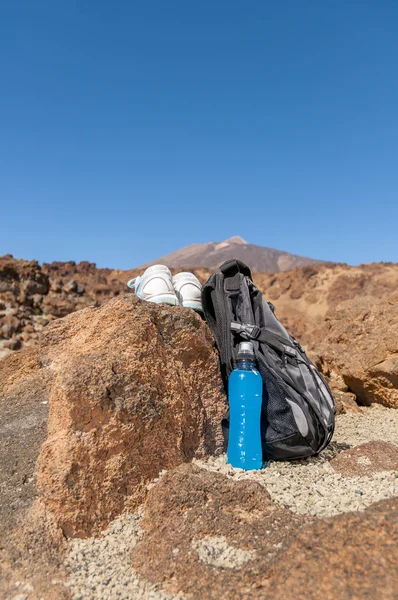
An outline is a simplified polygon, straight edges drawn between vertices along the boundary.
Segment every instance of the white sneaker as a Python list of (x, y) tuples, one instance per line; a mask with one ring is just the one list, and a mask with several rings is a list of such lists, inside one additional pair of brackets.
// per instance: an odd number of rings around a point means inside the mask
[(175, 291), (181, 305), (185, 307), (188, 307), (200, 312), (203, 312), (201, 297), (202, 284), (201, 284), (194, 274), (187, 272), (181, 272), (173, 277), (173, 283)]
[(179, 305), (180, 301), (173, 286), (172, 274), (166, 265), (154, 265), (146, 269), (143, 275), (128, 281), (127, 286), (132, 289), (134, 289), (136, 294), (140, 299), (156, 303), (166, 303), (172, 305)]

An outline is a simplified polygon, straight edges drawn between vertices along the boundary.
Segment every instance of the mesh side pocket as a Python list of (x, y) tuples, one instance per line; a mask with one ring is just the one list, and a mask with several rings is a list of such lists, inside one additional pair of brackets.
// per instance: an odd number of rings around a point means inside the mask
[(289, 436), (297, 432), (297, 426), (290, 406), (286, 399), (286, 393), (282, 385), (269, 371), (264, 365), (260, 365), (260, 370), (263, 380), (263, 392), (262, 415), (262, 437), (265, 443), (272, 442)]

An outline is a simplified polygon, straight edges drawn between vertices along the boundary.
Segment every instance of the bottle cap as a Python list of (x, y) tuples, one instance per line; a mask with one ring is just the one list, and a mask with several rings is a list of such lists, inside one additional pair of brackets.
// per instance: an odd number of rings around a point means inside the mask
[(252, 342), (242, 342), (239, 344), (238, 351), (238, 359), (245, 359), (254, 360), (255, 355), (254, 352), (254, 347)]

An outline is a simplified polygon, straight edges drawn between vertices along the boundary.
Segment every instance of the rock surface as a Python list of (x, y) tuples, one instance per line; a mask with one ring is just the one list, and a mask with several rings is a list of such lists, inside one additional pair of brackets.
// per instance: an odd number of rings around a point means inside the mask
[[(314, 264), (282, 272), (270, 273), (253, 270), (253, 280), (268, 301), (272, 302), (276, 307), (276, 314), (291, 334), (310, 347), (317, 330), (323, 323), (326, 316), (337, 308), (358, 307), (366, 307), (376, 302), (387, 300), (395, 295), (398, 285), (398, 264), (390, 263), (374, 263), (353, 267), (342, 264)], [(191, 269), (201, 282), (205, 282), (212, 272), (219, 269), (195, 268)], [(117, 272), (121, 280), (125, 281), (142, 273), (142, 269), (134, 269)], [(187, 269), (186, 265), (179, 268), (170, 268), (173, 273)]]
[(132, 567), (135, 572), (149, 582), (157, 583), (167, 592), (174, 594), (180, 593), (187, 599), (199, 598), (203, 599), (222, 598), (226, 600), (269, 598), (285, 598), (289, 600), (301, 597), (317, 600), (331, 599), (337, 597), (349, 600), (353, 598), (395, 598), (398, 581), (396, 566), (398, 555), (398, 499), (382, 502), (361, 513), (349, 513), (326, 519), (315, 519), (295, 516), (289, 511), (273, 504), (265, 490), (253, 481), (233, 482), (219, 474), (207, 472), (190, 465), (183, 465), (165, 475), (149, 494), (142, 523), (145, 534), (132, 551)]
[[(373, 515), (374, 501), (398, 495), (391, 446), (379, 442), (398, 444), (398, 411), (380, 406), (365, 407), (338, 416), (334, 442), (318, 457), (292, 463), (271, 463), (270, 467), (254, 474), (228, 470), (223, 455), (205, 457), (223, 449), (219, 425), (225, 406), (212, 337), (200, 317), (191, 310), (143, 303), (128, 294), (97, 308), (89, 308), (48, 325), (37, 345), (11, 355), (0, 362), (3, 445), (2, 488), (6, 493), (2, 516), (0, 595), (5, 597), (26, 596), (26, 600), (64, 598), (120, 597), (147, 600), (176, 600), (211, 597), (215, 590), (232, 598), (298, 597), (304, 585), (298, 572), (296, 585), (290, 577), (289, 565), (294, 571), (309, 567), (310, 597), (332, 599), (334, 585), (342, 598), (374, 597), (376, 585), (389, 600), (396, 583), (390, 570), (395, 558), (396, 531), (389, 521), (396, 518), (395, 505), (385, 502), (381, 520)], [(334, 467), (345, 453), (368, 459), (372, 451), (378, 469), (366, 474), (342, 474)], [(35, 488), (35, 461), (46, 432), (47, 399), (50, 403), (49, 437), (43, 444), (39, 467), (39, 500)], [(95, 533), (98, 538), (69, 539), (70, 554), (64, 566), (62, 560), (66, 542), (62, 534), (86, 536)], [(141, 533), (138, 515), (131, 515), (150, 491)], [(193, 458), (195, 464), (180, 467), (156, 479), (161, 468), (170, 469)], [(334, 373), (334, 384), (352, 400), (343, 379)], [(143, 560), (156, 555), (152, 573)], [(354, 551), (354, 541), (365, 561), (359, 564)], [(332, 566), (325, 580), (325, 561)], [(307, 563), (302, 563), (298, 552), (305, 553)], [(370, 451), (362, 448), (373, 440)], [(110, 523), (106, 533), (97, 534)], [(352, 538), (343, 537), (346, 529)], [(363, 533), (368, 527), (371, 537)]]
[[(325, 588), (325, 562), (339, 565), (327, 582), (341, 576), (344, 584), (339, 584), (342, 598), (348, 597), (353, 589), (361, 589), (358, 598), (389, 597), (396, 583), (389, 573), (383, 574), (385, 544), (377, 541), (361, 546), (361, 530), (350, 529), (353, 539), (345, 540), (342, 536), (343, 527), (362, 514), (373, 523), (372, 511), (382, 505), (395, 519), (395, 511), (387, 501), (375, 506), (376, 501), (398, 496), (398, 480), (393, 471), (354, 476), (340, 474), (331, 466), (336, 456), (343, 455), (351, 445), (366, 445), (369, 441), (383, 439), (398, 443), (398, 411), (374, 405), (358, 412), (338, 415), (335, 441), (317, 457), (297, 462), (274, 462), (261, 471), (245, 472), (225, 465), (225, 456), (210, 457), (165, 473), (151, 483), (148, 502), (134, 514), (125, 513), (112, 522), (105, 532), (95, 538), (71, 539), (66, 564), (69, 575), (67, 584), (74, 600), (91, 599), (94, 590), (104, 600), (119, 597), (124, 600), (181, 600), (200, 597), (228, 597), (239, 592), (243, 598), (284, 598), (279, 591), (280, 581), (273, 596), (268, 594), (267, 587), (276, 579), (281, 568), (286, 577), (291, 559), (288, 553), (296, 535), (302, 536), (310, 552), (311, 587), (308, 594), (316, 594), (319, 586), (324, 592), (323, 600), (335, 600), (333, 589)], [(293, 534), (288, 520), (283, 548), (273, 548), (270, 542), (274, 530), (271, 524), (259, 540), (256, 536), (271, 516), (269, 495), (276, 510), (274, 515), (297, 515), (299, 532)], [(262, 579), (254, 572), (256, 557), (254, 545), (267, 544), (269, 565)], [(357, 568), (351, 569), (354, 558), (350, 549), (355, 545), (367, 555), (362, 567), (363, 575), (358, 575)], [(241, 576), (237, 588), (232, 590), (227, 575), (233, 567)], [(243, 582), (248, 572), (260, 582), (243, 594)], [(161, 567), (150, 570), (142, 556), (149, 561), (156, 552), (155, 564)], [(307, 597), (307, 591), (293, 586), (294, 594), (298, 597)], [(343, 514), (347, 516), (335, 527), (335, 518), (323, 518)], [(329, 539), (327, 531), (332, 528), (339, 543)], [(160, 544), (156, 545), (158, 526), (164, 534)], [(376, 597), (371, 579), (374, 575), (378, 589)], [(221, 582), (215, 584), (215, 591), (208, 589), (218, 576)], [(259, 498), (261, 502), (259, 512), (252, 507)], [(318, 530), (318, 524), (323, 524), (322, 535), (312, 533)], [(343, 556), (348, 558), (348, 570), (344, 571)], [(332, 545), (336, 556), (329, 556), (328, 547)], [(301, 556), (303, 552), (299, 546), (294, 551)], [(131, 561), (137, 565), (137, 571), (131, 568)], [(147, 514), (141, 522), (143, 509)], [(372, 528), (376, 537), (378, 529)]]
[[(398, 276), (398, 264), (375, 264), (350, 267), (343, 265), (315, 264), (275, 274), (254, 273), (254, 280), (267, 299), (275, 304), (277, 315), (291, 333), (301, 340), (330, 379), (333, 390), (338, 392), (338, 410), (356, 410), (355, 405), (345, 393), (353, 393), (363, 405), (374, 402), (396, 407), (397, 403), (398, 384), (397, 379), (396, 316)], [(97, 306), (126, 290), (126, 281), (143, 270), (117, 271), (96, 268), (94, 264), (83, 262), (77, 265), (73, 262), (45, 264), (40, 267), (36, 261), (15, 260), (10, 255), (0, 258), (0, 356), (36, 342), (44, 327), (53, 320), (88, 306)], [(202, 282), (210, 275), (209, 269), (199, 268), (193, 270)]]
[(0, 597), (12, 600), (67, 600), (69, 594), (65, 584), (67, 573), (63, 563), (66, 550), (66, 542), (60, 530), (52, 517), (40, 502), (35, 502), (30, 508), (19, 513), (12, 527), (7, 530), (6, 537), (1, 539), (0, 546)]
[[(90, 308), (56, 321), (47, 328), (38, 344), (0, 360), (0, 402), (1, 430), (0, 479), (1, 489), (0, 512), (0, 549), (2, 580), (1, 593), (50, 598), (63, 597), (65, 590), (57, 591), (51, 581), (60, 578), (58, 563), (64, 534), (73, 535), (99, 531), (125, 508), (134, 508), (145, 499), (148, 484), (163, 467), (171, 467), (195, 457), (223, 450), (220, 422), (225, 410), (225, 401), (213, 339), (201, 318), (190, 309), (163, 307), (138, 301), (132, 294), (114, 300), (99, 308)], [(36, 594), (28, 591), (32, 585)], [(38, 468), (36, 462), (41, 448)]]
[(382, 441), (374, 441), (359, 445), (354, 448), (342, 452), (331, 461), (331, 465), (335, 471), (344, 475), (352, 476), (356, 477), (361, 476), (369, 476), (377, 472), (390, 471), (394, 471), (398, 472), (398, 445)]
[(133, 295), (127, 295), (111, 301), (99, 308), (89, 308), (52, 323), (42, 336), (39, 353), (43, 376), (48, 385), (50, 402), (48, 437), (42, 448), (38, 464), (38, 488), (45, 505), (55, 516), (57, 522), (67, 535), (85, 535), (100, 530), (125, 509), (137, 507), (145, 498), (147, 485), (162, 468), (170, 468), (195, 457), (221, 451), (223, 444), (220, 424), (226, 405), (219, 372), (218, 357), (211, 334), (202, 319), (191, 309), (159, 306), (137, 300)]
[(333, 386), (331, 387), (334, 397), (336, 410), (336, 414), (344, 414), (348, 412), (354, 412), (359, 413), (361, 410), (357, 403), (355, 394), (347, 392), (342, 392), (333, 388)]
[(256, 273), (254, 277), (255, 282), (268, 300), (276, 306), (276, 313), (290, 333), (302, 341), (307, 347), (313, 347), (314, 338), (318, 344), (321, 339), (316, 335), (319, 328), (324, 322), (326, 316), (332, 313), (338, 308), (367, 307), (372, 304), (387, 300), (394, 296), (398, 287), (398, 264), (386, 263), (375, 263), (354, 267), (339, 264), (335, 265), (313, 265), (302, 268), (275, 274)]
[(350, 513), (327, 519), (321, 520), (302, 528), (287, 550), (280, 555), (279, 560), (266, 583), (263, 598), (282, 598), (286, 600), (295, 600), (299, 597), (304, 597), (309, 600), (331, 600), (337, 598), (344, 600), (379, 598), (385, 600), (395, 600), (397, 596), (398, 582), (398, 498), (383, 501), (362, 513)]
[(125, 284), (117, 278), (117, 274), (109, 269), (97, 269), (94, 263), (82, 262), (78, 264), (73, 262), (45, 264), (40, 266), (37, 261), (28, 261), (15, 259), (10, 255), (0, 256), (0, 357), (12, 351), (36, 342), (44, 326), (53, 320), (92, 304), (96, 306), (125, 290)]
[(132, 551), (132, 569), (149, 582), (158, 582), (166, 592), (175, 593), (181, 591), (186, 598), (255, 598), (255, 590), (261, 589), (263, 579), (277, 557), (292, 536), (294, 537), (305, 519), (273, 504), (266, 490), (254, 482), (244, 482), (234, 483), (221, 475), (203, 470), (191, 465), (184, 465), (167, 474), (149, 493), (143, 520), (141, 524), (146, 534)]
[(36, 475), (36, 462), (41, 446), (47, 435), (48, 393), (36, 352), (32, 347), (11, 355), (0, 362), (0, 521), (0, 598), (66, 598), (64, 588), (52, 580), (62, 578), (63, 546), (65, 541), (50, 515), (47, 514), (43, 506), (38, 503), (35, 483)]
[(276, 504), (295, 513), (317, 517), (333, 516), (345, 512), (363, 510), (380, 500), (387, 499), (398, 495), (398, 480), (394, 471), (382, 470), (366, 476), (343, 476), (332, 467), (332, 460), (341, 453), (348, 451), (354, 446), (382, 440), (398, 445), (398, 411), (374, 405), (363, 409), (358, 413), (349, 412), (338, 416), (333, 440), (327, 448), (318, 455), (307, 459), (289, 462), (271, 461), (265, 469), (245, 472), (239, 469), (234, 469), (226, 463), (225, 455), (194, 461), (199, 467), (223, 474), (235, 481), (254, 481), (265, 487)]
[[(113, 597), (116, 588), (120, 597), (159, 600), (201, 598), (269, 598), (308, 598), (396, 598), (397, 503), (388, 499), (398, 495), (398, 411), (385, 407), (398, 407), (398, 329), (398, 265), (368, 265), (357, 267), (318, 265), (283, 273), (255, 275), (255, 280), (288, 328), (308, 344), (334, 390), (339, 415), (333, 443), (318, 457), (294, 463), (276, 463), (254, 476), (227, 470), (219, 424), (226, 408), (212, 336), (199, 316), (190, 310), (138, 302), (133, 294), (119, 296), (130, 274), (97, 269), (88, 263), (56, 263), (40, 266), (34, 261), (16, 261), (10, 256), (0, 259), (0, 336), (9, 356), (0, 361), (0, 568), (0, 597), (29, 600), (70, 597), (65, 571), (72, 570), (71, 588), (76, 598)], [(62, 566), (67, 535), (85, 537), (68, 540), (73, 549), (68, 564)], [(141, 532), (138, 513), (132, 514), (146, 499), (150, 490)], [(210, 273), (201, 268), (196, 274), (204, 281)], [(106, 534), (87, 540), (109, 526)], [(161, 469), (169, 471), (157, 481)]]
[(337, 373), (362, 404), (378, 403), (393, 408), (398, 408), (398, 296), (383, 302), (374, 302), (372, 306), (348, 308), (334, 311), (326, 320), (325, 324), (318, 334), (318, 364), (325, 374)]
[(40, 367), (36, 355), (30, 348), (23, 352), (15, 354), (0, 362), (0, 379), (1, 383), (0, 398), (0, 487), (2, 492), (0, 502), (0, 537), (4, 536), (5, 528), (9, 528), (15, 516), (31, 505), (35, 497), (34, 471), (41, 444), (46, 439), (47, 433), (48, 396), (40, 371)]

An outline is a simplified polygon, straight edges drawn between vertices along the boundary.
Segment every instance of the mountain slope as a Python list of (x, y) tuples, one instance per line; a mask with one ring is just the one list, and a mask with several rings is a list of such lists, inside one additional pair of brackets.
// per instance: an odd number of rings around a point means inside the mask
[(154, 264), (164, 264), (173, 268), (189, 268), (202, 267), (210, 269), (217, 269), (226, 259), (237, 258), (249, 265), (253, 272), (279, 272), (314, 264), (324, 263), (324, 261), (294, 255), (287, 252), (250, 244), (238, 236), (234, 236), (222, 242), (211, 242), (203, 244), (193, 244), (145, 264), (140, 268), (145, 268)]

